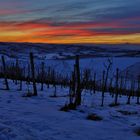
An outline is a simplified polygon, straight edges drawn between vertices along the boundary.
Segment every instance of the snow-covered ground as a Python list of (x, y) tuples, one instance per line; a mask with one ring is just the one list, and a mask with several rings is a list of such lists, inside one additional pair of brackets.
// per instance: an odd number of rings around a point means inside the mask
[(79, 54), (80, 56), (84, 58), (95, 57), (116, 57), (114, 56), (121, 57), (140, 57), (140, 44), (112, 44), (114, 45), (105, 44), (101, 45), (97, 44), (90, 45), (92, 44), (48, 44), (30, 43), (8, 43), (0, 42), (0, 55), (5, 55), (12, 58), (20, 58), (24, 59), (28, 58), (28, 54), (31, 52), (33, 52), (37, 58), (42, 59), (70, 59), (75, 57), (75, 55)]
[[(116, 68), (119, 68), (120, 71), (122, 71), (126, 69), (128, 67), (132, 65), (135, 65), (135, 71), (130, 69), (133, 69), (129, 67), (128, 72), (133, 75), (138, 74), (136, 75), (140, 74), (139, 67), (139, 65), (137, 65), (140, 61), (140, 57), (133, 57), (135, 58), (129, 57), (112, 57), (106, 58), (108, 57), (102, 57), (100, 58), (88, 58), (80, 59), (80, 66), (81, 70), (88, 69), (90, 69), (92, 73), (96, 72), (97, 73), (97, 77), (100, 78), (102, 77), (102, 74), (103, 70), (107, 70), (106, 69), (104, 65), (104, 64), (108, 65), (108, 59), (111, 59), (112, 63), (112, 68), (110, 74), (111, 77), (116, 71)], [(48, 66), (52, 67), (57, 71), (60, 73), (67, 74), (71, 73), (73, 71), (73, 67), (75, 62), (75, 60), (46, 60), (45, 63), (46, 63), (46, 67)], [(38, 60), (35, 61), (38, 62)], [(137, 74), (136, 72), (137, 70)]]
[[(107, 70), (106, 69), (104, 65), (105, 64), (109, 65), (108, 64), (108, 60), (109, 58), (112, 62), (112, 68), (109, 75), (111, 78), (116, 72), (116, 68), (117, 68), (124, 73), (127, 71), (128, 71), (131, 76), (131, 74), (135, 77), (140, 74), (139, 68), (140, 58), (140, 57), (100, 57), (96, 57), (94, 58), (86, 58), (80, 59), (80, 66), (81, 70), (88, 69), (90, 69), (92, 73), (92, 75), (95, 71), (99, 80), (102, 76), (102, 74), (103, 70)], [(75, 61), (74, 59), (68, 60), (62, 60), (53, 59), (41, 60), (37, 58), (35, 58), (35, 67), (37, 67), (37, 68), (42, 65), (40, 64), (43, 62), (45, 62), (45, 68), (50, 67), (54, 69), (59, 73), (65, 75), (69, 75), (73, 71), (74, 63), (75, 65)], [(22, 64), (20, 65), (26, 67), (26, 70), (28, 70), (28, 64), (30, 63), (29, 58), (27, 59), (19, 59), (19, 63)], [(15, 58), (9, 58), (5, 57), (6, 59), (6, 63), (13, 62), (14, 62), (15, 64), (16, 60)], [(0, 63), (0, 67), (1, 65), (3, 63)], [(129, 67), (131, 68), (127, 69)], [(135, 66), (135, 71), (134, 69)], [(131, 67), (129, 66), (133, 66)]]
[[(29, 98), (21, 96), (27, 92), (27, 86), (24, 82), (24, 87), (22, 91), (18, 90), (19, 86), (10, 81), (10, 91), (3, 90), (3, 79), (0, 80), (0, 140), (80, 140), (139, 140), (140, 138), (134, 131), (138, 128), (140, 128), (140, 106), (136, 104), (136, 98), (131, 99), (131, 105), (126, 105), (127, 99), (125, 96), (119, 97), (119, 101), (120, 105), (115, 107), (109, 107), (109, 103), (113, 103), (114, 99), (107, 92), (105, 95), (105, 102), (104, 107), (100, 107), (101, 101), (101, 93), (92, 94), (88, 91), (84, 90), (82, 96), (82, 105), (75, 110), (67, 112), (59, 111), (61, 107), (65, 105), (69, 100), (67, 96), (69, 92), (68, 88), (63, 88), (57, 87), (57, 98), (49, 97), (54, 94), (55, 89), (52, 86), (48, 89), (45, 85), (45, 91), (40, 91), (40, 84), (38, 84), (38, 96)], [(14, 61), (18, 58), (20, 64), (25, 66), (27, 69), (29, 61), (29, 53), (32, 51), (35, 55), (35, 66), (38, 67), (42, 61), (45, 62), (45, 67), (53, 67), (57, 72), (65, 74), (70, 74), (73, 69), (74, 61), (76, 60), (72, 59), (76, 54), (80, 54), (83, 57), (80, 60), (80, 64), (81, 70), (87, 68), (97, 73), (97, 77), (99, 80), (102, 76), (102, 72), (105, 68), (104, 65), (107, 61), (108, 58), (103, 56), (110, 56), (113, 62), (112, 70), (109, 74), (109, 76), (113, 76), (117, 68), (125, 74), (128, 70), (130, 75), (133, 74), (136, 78), (140, 73), (139, 69), (140, 65), (140, 49), (139, 45), (132, 46), (128, 44), (121, 46), (116, 45), (110, 46), (94, 46), (68, 45), (67, 47), (64, 45), (38, 44), (22, 43), (23, 44), (13, 43), (0, 43), (0, 55), (5, 55), (6, 60), (6, 64), (10, 61)], [(95, 121), (87, 120), (87, 116), (93, 112), (103, 119), (100, 121)], [(126, 111), (131, 112), (126, 115), (122, 113)], [(113, 56), (122, 56), (120, 57), (111, 57)]]
[[(52, 87), (48, 89), (46, 86), (44, 91), (40, 91), (40, 86), (38, 83), (38, 96), (29, 98), (21, 96), (27, 92), (27, 87), (25, 83), (23, 91), (17, 91), (19, 85), (16, 85), (10, 81), (10, 91), (0, 89), (0, 140), (139, 140), (140, 138), (134, 133), (135, 129), (140, 128), (140, 106), (135, 104), (136, 100), (135, 98), (131, 100), (131, 105), (126, 105), (127, 97), (119, 97), (120, 106), (114, 107), (107, 106), (115, 100), (111, 97), (110, 97), (108, 93), (105, 94), (105, 103), (104, 107), (100, 107), (101, 101), (101, 93), (92, 94), (92, 96), (89, 91), (83, 91), (82, 105), (76, 110), (67, 112), (59, 111), (59, 110), (64, 104), (68, 102), (68, 97), (62, 96), (68, 94), (68, 89), (62, 89), (59, 87), (57, 87), (57, 98), (50, 97), (54, 92), (54, 88)], [(103, 118), (103, 120), (99, 121), (86, 120), (87, 114), (95, 113), (99, 116)], [(126, 111), (135, 112), (130, 115), (124, 115), (119, 111)], [(0, 81), (0, 87), (4, 89), (3, 80), (2, 78)]]
[[(35, 57), (36, 67), (38, 67), (38, 66), (42, 61), (45, 62), (45, 66), (48, 67), (50, 66), (54, 68), (58, 73), (62, 73), (68, 75), (69, 73), (70, 75), (73, 70), (75, 55), (80, 55), (80, 64), (81, 70), (87, 68), (85, 69), (90, 69), (94, 73), (95, 71), (99, 80), (102, 76), (102, 73), (105, 68), (103, 63), (107, 63), (108, 58), (112, 59), (113, 64), (112, 67), (112, 71), (110, 74), (111, 78), (112, 77), (116, 71), (116, 67), (117, 68), (124, 73), (128, 70), (129, 70), (129, 75), (134, 75), (132, 76), (136, 78), (139, 74), (140, 75), (138, 63), (140, 62), (140, 45), (138, 44), (126, 44), (106, 45), (108, 44), (100, 45), (95, 45), (97, 44), (92, 45), (88, 44), (89, 45), (72, 44), (74, 45), (54, 44), (44, 44), (22, 43), (4, 43), (0, 42), (0, 56), (4, 55), (6, 59), (6, 63), (9, 59), (9, 61), (14, 61), (15, 63), (16, 59), (18, 59), (22, 65), (26, 65), (23, 67), (28, 67), (29, 59), (29, 52), (33, 52)], [(1, 66), (1, 61), (0, 64)]]

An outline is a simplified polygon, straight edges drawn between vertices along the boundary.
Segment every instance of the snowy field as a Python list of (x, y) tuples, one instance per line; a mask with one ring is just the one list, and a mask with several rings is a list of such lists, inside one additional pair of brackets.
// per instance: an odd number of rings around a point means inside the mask
[[(130, 73), (136, 74), (136, 71), (140, 74), (138, 71), (139, 69), (140, 61), (140, 57), (133, 57), (135, 58), (129, 57), (103, 57), (101, 58), (92, 58), (80, 59), (80, 66), (81, 70), (88, 69), (90, 69), (92, 73), (96, 72), (97, 73), (97, 77), (100, 78), (102, 77), (102, 74), (103, 70), (107, 70), (106, 69), (104, 65), (104, 64), (108, 65), (108, 60), (109, 58), (112, 62), (112, 67), (110, 75), (111, 76), (116, 72), (116, 68), (119, 68), (120, 71), (122, 71), (126, 69), (132, 65), (135, 65), (135, 70), (132, 71), (130, 70), (129, 69)], [(74, 67), (75, 60), (45, 60), (46, 66), (47, 67), (49, 66), (54, 68), (55, 69), (60, 73), (66, 74), (70, 74), (73, 70), (73, 65)], [(38, 62), (38, 60), (35, 61)], [(42, 62), (41, 60), (40, 63)]]
[(15, 58), (25, 59), (28, 58), (28, 54), (31, 52), (33, 52), (36, 56), (37, 58), (42, 59), (70, 59), (74, 58), (77, 54), (85, 58), (94, 57), (92, 58), (99, 57), (140, 57), (140, 45), (138, 44), (112, 44), (114, 45), (105, 44), (101, 45), (97, 44), (92, 45), (90, 44), (83, 44), (85, 45), (79, 44), (52, 44), (26, 43), (8, 43), (0, 42), (0, 54), (5, 55), (8, 57)]
[[(135, 77), (137, 77), (140, 73), (139, 69), (140, 65), (140, 57), (96, 57), (94, 58), (80, 58), (80, 67), (81, 71), (86, 69), (90, 69), (92, 74), (96, 73), (98, 79), (101, 79), (103, 70), (107, 70), (106, 69), (104, 65), (104, 64), (108, 65), (108, 60), (109, 58), (112, 62), (112, 68), (111, 68), (109, 76), (112, 77), (116, 72), (116, 68), (119, 68), (119, 71), (124, 73), (128, 70), (126, 69), (129, 68), (128, 71), (131, 76), (131, 74)], [(75, 59), (66, 60), (60, 59), (47, 59), (43, 60), (38, 58), (35, 58), (35, 66), (36, 68), (41, 67), (41, 63), (44, 62), (45, 64), (45, 68), (51, 67), (51, 68), (55, 69), (55, 71), (61, 74), (66, 75), (70, 75), (74, 68), (75, 60)], [(27, 72), (28, 74), (28, 64), (30, 63), (29, 59), (29, 55), (27, 60), (27, 58), (23, 59), (19, 59), (19, 62), (22, 67), (26, 67)], [(9, 63), (16, 62), (16, 59), (14, 58), (5, 57), (6, 59), (7, 64)], [(1, 62), (0, 65), (2, 64)]]
[[(110, 97), (108, 93), (105, 94), (105, 103), (104, 107), (100, 107), (101, 101), (101, 93), (97, 92), (98, 93), (90, 95), (89, 91), (84, 91), (82, 98), (82, 105), (76, 110), (65, 112), (59, 110), (64, 104), (68, 102), (68, 96), (64, 96), (68, 94), (68, 89), (62, 89), (59, 87), (57, 87), (57, 98), (50, 97), (54, 92), (54, 88), (52, 87), (48, 89), (46, 86), (44, 91), (40, 91), (40, 86), (38, 83), (38, 91), (39, 95), (36, 97), (26, 98), (28, 97), (22, 97), (23, 94), (27, 93), (27, 87), (24, 83), (24, 91), (18, 91), (19, 85), (14, 84), (10, 80), (10, 91), (0, 89), (0, 140), (139, 140), (140, 137), (135, 134), (136, 129), (140, 128), (140, 106), (136, 104), (136, 100), (135, 98), (131, 100), (131, 105), (126, 105), (127, 97), (119, 97), (120, 106), (114, 107), (107, 106), (115, 100), (111, 97)], [(101, 117), (103, 119), (100, 121), (94, 121), (86, 119), (88, 115), (94, 113)], [(125, 116), (122, 112), (124, 111), (128, 111), (133, 113)], [(0, 87), (4, 89), (3, 80), (2, 78), (0, 82)]]
[[(118, 99), (120, 105), (115, 107), (110, 107), (109, 104), (113, 103), (114, 99), (107, 93), (105, 93), (105, 100), (104, 107), (101, 107), (101, 93), (96, 91), (96, 94), (92, 94), (88, 91), (84, 90), (82, 94), (82, 105), (75, 110), (67, 112), (60, 111), (60, 108), (69, 102), (68, 96), (69, 92), (68, 88), (63, 88), (57, 87), (57, 97), (53, 98), (50, 96), (54, 94), (55, 89), (51, 86), (48, 90), (46, 86), (44, 91), (40, 91), (40, 84), (38, 84), (38, 96), (29, 98), (21, 96), (27, 93), (27, 86), (25, 82), (22, 91), (19, 91), (19, 85), (15, 85), (12, 81), (9, 81), (10, 90), (8, 91), (4, 90), (4, 81), (2, 78), (0, 81), (0, 140), (139, 140), (140, 138), (135, 132), (138, 129), (140, 129), (140, 105), (136, 105), (136, 98), (131, 98), (131, 105), (126, 105), (127, 97), (123, 96)], [(82, 71), (84, 68), (90, 69), (97, 74), (98, 79), (102, 79), (102, 72), (105, 68), (103, 64), (107, 63), (108, 56), (113, 61), (112, 69), (108, 76), (113, 76), (117, 67), (123, 73), (128, 71), (136, 77), (140, 74), (140, 47), (136, 45), (134, 48), (130, 45), (118, 48), (118, 46), (111, 46), (108, 48), (104, 46), (96, 47), (83, 47), (81, 50), (81, 46), (68, 46), (48, 45), (46, 50), (46, 44), (24, 44), (0, 43), (0, 55), (5, 55), (6, 60), (6, 64), (12, 61), (16, 62), (17, 57), (19, 59), (19, 63), (27, 68), (29, 61), (29, 55), (30, 51), (34, 52), (35, 58), (35, 65), (36, 67), (40, 66), (41, 62), (45, 62), (45, 67), (53, 67), (57, 72), (65, 74), (71, 74), (75, 62), (74, 57), (77, 53), (83, 56), (80, 60), (80, 67)], [(95, 114), (103, 119), (99, 121), (88, 120), (87, 117), (90, 114)], [(30, 91), (32, 90), (32, 86), (30, 84)], [(120, 57), (113, 57), (118, 56)]]
[(74, 60), (76, 55), (80, 55), (80, 64), (81, 70), (86, 68), (87, 69), (91, 69), (92, 73), (96, 72), (98, 78), (100, 79), (102, 74), (103, 70), (105, 70), (104, 63), (107, 63), (107, 59), (109, 58), (111, 59), (113, 63), (112, 68), (110, 75), (111, 77), (116, 72), (116, 68), (119, 68), (120, 71), (126, 71), (129, 66), (130, 76), (133, 72), (135, 78), (136, 76), (140, 74), (138, 71), (139, 70), (140, 62), (140, 45), (138, 44), (130, 44), (114, 45), (105, 44), (103, 45), (95, 45), (97, 44), (92, 45), (88, 44), (89, 45), (83, 45), (77, 44), (73, 45), (55, 44), (44, 44), (22, 43), (4, 43), (0, 42), (0, 56), (4, 55), (6, 59), (6, 63), (8, 61), (13, 61), (15, 62), (17, 58), (23, 66), (27, 68), (28, 67), (29, 59), (29, 53), (32, 52), (34, 53), (36, 66), (37, 68), (41, 62), (45, 62), (45, 66), (48, 67), (50, 66), (54, 68), (57, 72), (62, 73), (67, 75), (71, 74), (71, 71), (73, 71)]

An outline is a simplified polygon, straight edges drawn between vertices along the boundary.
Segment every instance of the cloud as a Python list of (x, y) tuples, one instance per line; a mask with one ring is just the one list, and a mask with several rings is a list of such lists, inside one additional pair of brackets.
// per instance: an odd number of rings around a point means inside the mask
[(98, 0), (60, 0), (62, 1), (54, 0), (29, 0), (31, 1), (26, 0), (22, 1), (16, 0), (11, 1), (11, 0), (0, 1), (0, 21), (1, 39), (2, 37), (2, 33), (5, 35), (10, 35), (15, 34), (17, 38), (20, 38), (20, 40), (23, 40), (21, 36), (30, 38), (30, 40), (40, 38), (48, 38), (52, 40), (58, 38), (62, 40), (62, 38), (75, 40), (72, 38), (85, 38), (85, 40), (91, 40), (91, 37), (97, 37), (101, 36), (105, 38), (109, 35), (110, 36), (129, 35), (140, 34), (140, 8), (139, 10), (140, 1), (138, 0), (133, 1), (129, 0), (108, 0), (104, 1)]

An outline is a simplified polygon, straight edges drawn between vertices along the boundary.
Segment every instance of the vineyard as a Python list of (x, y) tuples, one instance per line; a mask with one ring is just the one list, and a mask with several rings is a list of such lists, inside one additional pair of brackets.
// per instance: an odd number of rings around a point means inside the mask
[[(139, 125), (140, 83), (140, 78), (136, 72), (133, 77), (133, 73), (129, 71), (130, 67), (125, 71), (118, 67), (114, 68), (113, 61), (111, 58), (107, 58), (103, 65), (103, 69), (99, 70), (95, 70), (94, 66), (89, 67), (81, 66), (81, 58), (77, 55), (73, 61), (69, 63), (62, 61), (64, 67), (62, 67), (58, 64), (49, 63), (52, 65), (47, 64), (48, 61), (38, 61), (33, 53), (30, 53), (28, 60), (24, 61), (19, 59), (8, 59), (3, 55), (1, 56), (0, 75), (0, 106), (1, 110), (0, 117), (0, 140), (6, 140), (10, 139), (19, 140), (31, 139), (35, 140), (54, 139), (54, 140), (61, 139), (79, 139), (83, 140), (96, 138), (97, 140), (101, 138), (106, 139), (114, 139), (116, 140), (125, 138), (126, 139), (139, 139)], [(82, 130), (83, 135), (80, 134)], [(123, 136), (125, 132), (127, 135)]]
[[(127, 96), (127, 100), (126, 103), (129, 104), (131, 103), (131, 98), (136, 98), (136, 103), (138, 104), (140, 103), (139, 99), (140, 95), (140, 76), (138, 75), (134, 78), (132, 74), (130, 76), (129, 71), (127, 71), (122, 73), (117, 67), (114, 73), (112, 72), (112, 68), (113, 62), (110, 57), (107, 60), (104, 64), (104, 69), (100, 74), (101, 76), (99, 77), (97, 72), (93, 70), (85, 67), (85, 68), (80, 69), (80, 57), (78, 56), (75, 57), (75, 63), (73, 64), (73, 68), (66, 73), (63, 72), (63, 69), (61, 72), (56, 69), (53, 67), (49, 66), (47, 67), (45, 62), (35, 63), (34, 61), (34, 57), (33, 53), (30, 53), (28, 63), (25, 64), (21, 62), (17, 59), (9, 62), (7, 63), (4, 56), (1, 57), (1, 61), (2, 63), (0, 70), (0, 77), (6, 79), (4, 80), (5, 84), (5, 89), (9, 91), (11, 87), (9, 87), (8, 80), (9, 79), (13, 80), (13, 81), (16, 85), (19, 84), (19, 90), (22, 90), (22, 81), (26, 82), (28, 88), (31, 82), (32, 84), (33, 82), (33, 89), (32, 94), (27, 92), (27, 96), (37, 95), (36, 83), (40, 83), (40, 90), (43, 91), (45, 84), (49, 88), (50, 85), (53, 85), (55, 89), (58, 85), (62, 87), (70, 89), (69, 90), (70, 105), (71, 103), (72, 105), (74, 100), (75, 104), (79, 105), (81, 104), (81, 95), (83, 90), (85, 89), (90, 91), (93, 95), (98, 91), (102, 92), (102, 97), (101, 106), (103, 106), (104, 102), (104, 96), (105, 92), (109, 92), (110, 96), (114, 97), (114, 105), (118, 105), (119, 104), (118, 97), (123, 95)], [(110, 73), (112, 73), (112, 76), (110, 76)], [(67, 64), (64, 65), (67, 67)], [(76, 100), (80, 100), (80, 101), (76, 101)]]

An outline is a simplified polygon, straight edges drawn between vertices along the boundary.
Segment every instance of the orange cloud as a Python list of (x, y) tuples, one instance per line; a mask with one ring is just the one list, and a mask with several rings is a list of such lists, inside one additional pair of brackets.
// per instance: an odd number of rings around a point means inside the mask
[[(121, 30), (126, 26), (119, 24), (121, 23), (120, 21), (107, 23), (108, 22), (100, 23), (81, 23), (63, 24), (65, 23), (59, 24), (55, 24), (47, 22), (34, 21), (31, 21), (27, 22), (0, 22), (0, 41), (13, 42), (32, 42), (53, 43), (127, 43), (125, 42), (132, 43), (140, 43), (140, 35), (139, 31), (135, 30), (133, 31), (127, 31)], [(117, 29), (114, 31), (111, 29)], [(105, 30), (109, 28), (110, 30)]]

